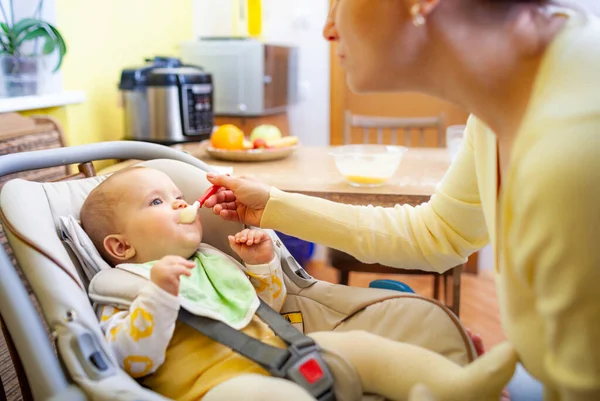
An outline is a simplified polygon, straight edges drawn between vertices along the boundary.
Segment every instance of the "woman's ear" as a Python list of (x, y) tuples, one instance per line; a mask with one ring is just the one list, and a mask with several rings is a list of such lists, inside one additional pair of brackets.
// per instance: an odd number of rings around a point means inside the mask
[(134, 247), (129, 243), (123, 235), (116, 234), (112, 234), (105, 237), (103, 244), (106, 251), (114, 260), (121, 262), (125, 262), (131, 259), (136, 255), (136, 251)]

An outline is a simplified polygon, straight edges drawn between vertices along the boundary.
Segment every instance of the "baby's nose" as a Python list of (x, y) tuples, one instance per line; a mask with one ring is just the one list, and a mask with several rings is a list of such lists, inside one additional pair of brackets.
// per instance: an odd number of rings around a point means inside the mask
[(173, 209), (180, 209), (185, 208), (189, 205), (184, 200), (178, 199), (173, 204)]

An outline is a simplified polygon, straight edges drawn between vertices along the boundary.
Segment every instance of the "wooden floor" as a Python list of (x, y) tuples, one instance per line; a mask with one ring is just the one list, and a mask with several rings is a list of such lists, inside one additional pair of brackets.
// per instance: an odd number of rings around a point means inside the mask
[[(505, 339), (501, 329), (495, 286), (491, 272), (485, 271), (477, 275), (469, 274), (463, 274), (461, 282), (461, 304), (460, 319), (466, 327), (481, 335), (487, 349)], [(392, 279), (401, 281), (411, 286), (415, 292), (421, 295), (432, 297), (432, 278), (424, 276), (386, 275), (363, 273), (351, 273), (349, 285), (360, 287), (367, 287), (370, 282), (377, 279)], [(315, 278), (334, 283), (338, 282), (337, 277), (337, 271), (320, 261), (313, 261), (308, 265), (306, 270)]]

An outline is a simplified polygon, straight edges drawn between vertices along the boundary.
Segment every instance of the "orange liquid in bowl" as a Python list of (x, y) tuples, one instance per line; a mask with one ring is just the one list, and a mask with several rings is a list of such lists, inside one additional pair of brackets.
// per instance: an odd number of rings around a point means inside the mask
[(354, 184), (368, 186), (381, 185), (385, 183), (387, 179), (386, 177), (374, 177), (354, 175), (345, 175), (345, 179)]

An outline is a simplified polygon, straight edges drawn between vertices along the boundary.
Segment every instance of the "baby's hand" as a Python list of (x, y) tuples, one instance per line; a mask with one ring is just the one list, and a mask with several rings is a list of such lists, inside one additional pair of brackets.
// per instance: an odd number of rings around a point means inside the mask
[(165, 256), (153, 265), (150, 274), (151, 281), (164, 290), (172, 295), (177, 296), (179, 292), (180, 276), (182, 275), (191, 276), (191, 270), (196, 266), (195, 262), (187, 260), (179, 256)]
[(233, 236), (228, 237), (231, 248), (236, 252), (245, 263), (253, 265), (270, 263), (274, 256), (274, 250), (273, 243), (270, 236), (264, 230), (249, 229), (245, 229)]

